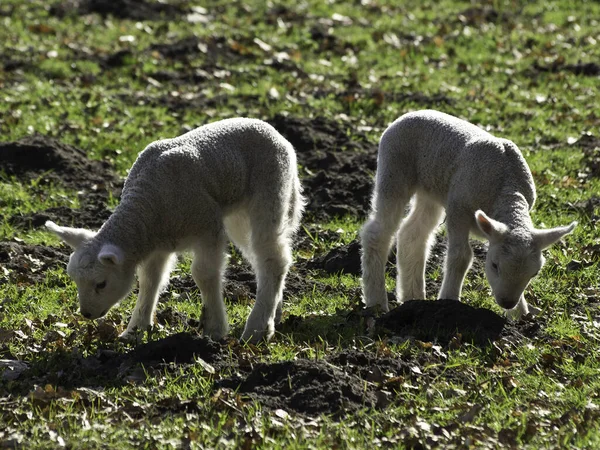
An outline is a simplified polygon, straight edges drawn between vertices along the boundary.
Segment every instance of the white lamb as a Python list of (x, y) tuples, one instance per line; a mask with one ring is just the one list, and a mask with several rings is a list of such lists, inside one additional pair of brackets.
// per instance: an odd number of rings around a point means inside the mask
[(247, 321), (242, 339), (254, 342), (264, 338), (268, 340), (274, 333), (274, 324), (280, 320), (285, 277), (292, 261), (291, 238), (299, 225), (303, 204), (294, 148), (272, 126), (260, 120), (236, 118), (205, 125), (176, 138), (160, 140), (149, 144), (136, 160), (125, 183), (120, 204), (98, 232), (59, 226), (49, 221), (45, 225), (75, 249), (66, 269), (77, 285), (81, 314), (90, 320), (104, 316), (111, 307), (127, 296), (133, 286), (136, 269), (139, 279), (139, 295), (130, 321), (123, 337), (130, 338), (136, 329), (145, 330), (151, 325), (159, 294), (167, 285), (170, 272), (176, 260), (174, 253), (189, 249), (193, 251), (192, 275), (202, 294), (204, 333), (218, 340), (228, 333), (228, 321), (222, 294), (222, 278), (226, 261), (226, 245), (229, 237), (251, 264), (257, 277), (256, 303)]
[[(426, 110), (405, 114), (391, 124), (383, 134), (379, 144), (378, 165), (370, 218), (361, 230), (363, 283), (364, 300), (367, 306), (378, 306), (384, 311), (389, 311), (384, 276), (385, 265), (394, 235), (397, 231), (397, 297), (400, 301), (425, 298), (425, 268), (434, 229), (438, 226), (445, 208), (448, 243), (443, 281), (438, 298), (459, 299), (465, 275), (472, 261), (472, 250), (469, 244), (469, 232), (489, 240), (485, 271), (496, 301), (514, 319), (530, 312), (523, 293), (531, 278), (537, 274), (544, 262), (541, 251), (571, 232), (577, 224), (550, 229), (535, 229), (529, 214), (536, 197), (533, 177), (519, 149), (509, 140), (497, 138), (468, 122), (437, 111)], [(413, 197), (409, 216), (402, 222), (405, 209)]]

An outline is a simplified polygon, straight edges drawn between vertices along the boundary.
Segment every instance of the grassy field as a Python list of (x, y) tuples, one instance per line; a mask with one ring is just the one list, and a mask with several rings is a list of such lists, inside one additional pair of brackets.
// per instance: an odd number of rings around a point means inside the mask
[[(600, 312), (598, 219), (600, 210), (600, 105), (597, 96), (600, 79), (600, 3), (593, 1), (343, 1), (263, 2), (259, 1), (155, 2), (72, 0), (2, 0), (0, 10), (0, 143), (38, 134), (76, 147), (124, 177), (139, 151), (156, 139), (175, 136), (199, 125), (229, 117), (247, 116), (285, 123), (315, 144), (298, 159), (309, 199), (322, 185), (337, 186), (318, 156), (334, 154), (352, 186), (373, 176), (377, 141), (383, 129), (402, 113), (431, 107), (469, 120), (496, 135), (512, 139), (522, 150), (534, 175), (539, 196), (532, 214), (536, 226), (548, 227), (580, 222), (573, 234), (544, 253), (548, 261), (525, 295), (542, 313), (515, 324), (507, 323), (493, 341), (479, 346), (458, 334), (448, 337), (379, 331), (359, 307), (360, 285), (357, 270), (323, 270), (323, 259), (337, 251), (356, 261), (355, 239), (368, 205), (368, 196), (342, 192), (321, 211), (315, 199), (304, 218), (284, 306), (284, 320), (272, 342), (255, 347), (237, 342), (253, 302), (252, 279), (238, 253), (232, 249), (230, 282), (225, 286), (232, 337), (216, 344), (197, 336), (202, 303), (189, 274), (189, 257), (182, 257), (169, 290), (161, 298), (156, 326), (137, 349), (115, 338), (125, 327), (134, 304), (134, 294), (100, 321), (92, 323), (78, 315), (76, 288), (64, 270), (69, 251), (33, 219), (39, 212), (64, 216), (61, 224), (81, 226), (85, 212), (91, 227), (118, 203), (118, 189), (74, 185), (46, 172), (22, 175), (7, 169), (0, 151), (0, 370), (0, 447), (7, 448), (432, 448), (439, 447), (598, 448), (600, 444)], [(463, 290), (464, 303), (500, 314), (477, 260)], [(439, 286), (441, 247), (437, 246), (428, 276), (429, 287)], [(295, 402), (294, 391), (302, 391), (303, 399), (327, 395), (319, 406)], [(393, 291), (393, 268), (390, 264), (389, 289)], [(164, 356), (165, 362), (143, 352)]]

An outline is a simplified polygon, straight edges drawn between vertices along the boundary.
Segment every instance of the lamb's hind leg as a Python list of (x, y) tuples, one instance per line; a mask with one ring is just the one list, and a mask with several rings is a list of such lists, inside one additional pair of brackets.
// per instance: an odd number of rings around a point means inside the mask
[(281, 307), (285, 278), (292, 262), (291, 235), (292, 230), (283, 223), (283, 216), (272, 210), (268, 213), (255, 211), (251, 215), (252, 232), (251, 239), (251, 244), (257, 280), (257, 286), (256, 303), (249, 316), (242, 336), (243, 340), (257, 342), (262, 339), (269, 340), (274, 333), (275, 318)]
[(362, 250), (361, 260), (363, 297), (367, 307), (379, 306), (384, 313), (389, 310), (385, 282), (385, 267), (394, 236), (402, 217), (404, 210), (410, 199), (411, 194), (407, 193), (400, 195), (391, 195), (378, 192), (376, 187), (376, 192), (373, 201), (373, 210), (369, 219), (361, 230), (360, 235)]
[(145, 330), (151, 326), (156, 306), (160, 292), (165, 288), (169, 280), (169, 275), (176, 262), (176, 255), (168, 252), (155, 252), (143, 262), (138, 269), (139, 285), (139, 293), (134, 310), (126, 331), (122, 333), (121, 338), (128, 339), (133, 336), (136, 329), (141, 330)]
[(448, 248), (445, 260), (445, 267), (443, 280), (440, 292), (438, 298), (443, 299), (452, 299), (459, 300), (462, 286), (466, 274), (472, 262), (473, 254), (469, 241), (469, 222), (461, 222), (448, 215), (447, 220), (448, 242)]
[(288, 240), (274, 235), (272, 239), (264, 240), (260, 243), (255, 241), (253, 247), (255, 252), (256, 264), (257, 286), (256, 303), (249, 316), (241, 339), (256, 342), (262, 339), (269, 340), (274, 333), (275, 318), (281, 307), (285, 278), (292, 259), (291, 249)]
[(204, 334), (216, 340), (223, 338), (228, 332), (228, 319), (222, 295), (222, 279), (226, 261), (225, 252), (226, 241), (224, 233), (220, 232), (217, 236), (202, 240), (194, 247), (194, 258), (191, 269), (193, 279), (201, 291), (203, 307), (202, 319)]
[(425, 267), (431, 245), (433, 241), (433, 232), (438, 225), (443, 212), (443, 207), (422, 194), (416, 194), (410, 214), (403, 222), (397, 234), (397, 265), (398, 269), (397, 280), (397, 299), (401, 301), (412, 299), (425, 299)]

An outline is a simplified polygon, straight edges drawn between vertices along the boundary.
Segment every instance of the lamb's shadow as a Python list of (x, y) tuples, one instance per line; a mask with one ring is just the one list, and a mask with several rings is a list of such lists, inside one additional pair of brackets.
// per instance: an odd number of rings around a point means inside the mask
[(429, 342), (437, 342), (443, 345), (449, 344), (452, 339), (458, 338), (464, 342), (470, 342), (477, 346), (484, 347), (499, 339), (506, 323), (506, 319), (486, 308), (476, 308), (456, 300), (441, 299), (433, 301), (413, 300), (407, 301), (380, 317), (376, 321), (376, 330), (379, 335), (411, 336), (419, 340)]
[(144, 382), (147, 373), (153, 370), (163, 370), (171, 365), (179, 367), (195, 363), (199, 357), (217, 370), (227, 363), (225, 355), (227, 346), (192, 332), (181, 332), (164, 338), (152, 340), (125, 351), (115, 342), (107, 344), (94, 353), (85, 356), (76, 351), (67, 352), (59, 351), (41, 354), (36, 360), (28, 362), (30, 368), (24, 374), (30, 380), (43, 385), (50, 384), (60, 386), (66, 389), (73, 389), (81, 387), (95, 388), (102, 387), (116, 387), (131, 383)]
[[(375, 318), (372, 312), (364, 309), (339, 310), (332, 314), (316, 314), (303, 317), (289, 314), (277, 328), (276, 340), (287, 339), (296, 342), (307, 342), (320, 343), (324, 340), (338, 343), (342, 348), (355, 346), (357, 341), (371, 342), (379, 337), (393, 337), (399, 339), (415, 339), (447, 346), (458, 340), (483, 347), (500, 338), (507, 321), (492, 311), (484, 308), (475, 308), (455, 300), (440, 300), (432, 301), (414, 300), (405, 302), (379, 318)], [(109, 343), (92, 354), (85, 356), (78, 352), (56, 352), (41, 354), (39, 359), (28, 362), (27, 379), (41, 385), (51, 384), (70, 389), (81, 387), (116, 387), (133, 382), (143, 382), (148, 372), (193, 364), (200, 358), (218, 371), (234, 367), (237, 358), (231, 358), (229, 345), (221, 342), (216, 342), (191, 330), (159, 339), (155, 339), (124, 351), (120, 346)], [(240, 336), (243, 323), (231, 331), (231, 336)]]
[[(280, 333), (295, 341), (316, 341), (322, 337), (326, 337), (330, 340), (351, 339), (366, 337), (372, 339), (380, 337), (393, 337), (399, 339), (415, 339), (426, 342), (432, 342), (445, 346), (457, 339), (461, 342), (468, 342), (480, 347), (486, 347), (500, 338), (507, 320), (489, 309), (473, 307), (455, 300), (441, 300), (432, 301), (418, 300), (407, 301), (376, 319), (374, 313), (367, 310), (339, 311), (332, 315), (290, 316), (277, 328)], [(323, 330), (323, 336), (318, 330)]]

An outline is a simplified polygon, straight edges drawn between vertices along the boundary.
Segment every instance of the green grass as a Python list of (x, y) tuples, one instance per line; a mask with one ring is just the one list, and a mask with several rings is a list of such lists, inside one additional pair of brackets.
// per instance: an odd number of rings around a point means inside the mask
[[(575, 233), (546, 252), (547, 264), (525, 293), (542, 311), (542, 333), (513, 342), (504, 339), (485, 349), (465, 343), (453, 348), (367, 336), (362, 321), (348, 316), (357, 301), (348, 293), (360, 286), (357, 276), (313, 277), (332, 288), (293, 298), (285, 307), (285, 315), (305, 318), (299, 326), (284, 328), (269, 345), (244, 349), (251, 364), (300, 358), (321, 359), (343, 349), (355, 349), (401, 359), (420, 370), (389, 386), (391, 403), (388, 409), (363, 411), (338, 420), (328, 417), (303, 418), (271, 411), (228, 392), (214, 392), (215, 379), (231, 373), (209, 374), (200, 363), (151, 370), (124, 384), (67, 387), (48, 383), (66, 362), (105, 349), (130, 350), (112, 337), (102, 341), (101, 329), (77, 316), (76, 289), (63, 268), (50, 269), (41, 283), (10, 283), (0, 266), (0, 359), (25, 360), (36, 372), (16, 381), (0, 377), (0, 440), (7, 446), (30, 448), (297, 448), (442, 447), (597, 448), (600, 444), (600, 323), (598, 304), (598, 253), (589, 247), (597, 241), (598, 205), (591, 214), (578, 204), (600, 196), (600, 179), (585, 174), (582, 147), (569, 141), (588, 132), (598, 136), (600, 105), (597, 100), (598, 76), (578, 75), (569, 70), (541, 71), (534, 68), (600, 61), (599, 2), (537, 1), (487, 0), (479, 13), (471, 1), (449, 1), (281, 2), (207, 2), (208, 23), (190, 23), (183, 19), (144, 21), (68, 13), (63, 19), (52, 15), (43, 0), (5, 0), (0, 8), (0, 55), (21, 67), (15, 71), (0, 63), (0, 141), (12, 141), (37, 131), (84, 149), (91, 158), (110, 160), (122, 176), (146, 144), (208, 122), (235, 116), (270, 118), (279, 112), (307, 118), (320, 115), (342, 123), (351, 138), (367, 137), (374, 145), (388, 122), (414, 109), (437, 108), (467, 119), (519, 144), (532, 170), (539, 195), (532, 217), (537, 226), (551, 227), (579, 220)], [(18, 229), (8, 222), (11, 217), (57, 206), (80, 207), (77, 192), (0, 176), (0, 242), (21, 240), (29, 244), (60, 245), (57, 239), (44, 231)], [(362, 222), (345, 216), (329, 223), (303, 224), (312, 246), (298, 251), (298, 257), (310, 258), (353, 240)], [(469, 274), (463, 297), (467, 303), (500, 311), (489, 294), (486, 280)], [(204, 44), (188, 58), (165, 58), (151, 47), (195, 36)], [(171, 297), (161, 304), (198, 320), (202, 312), (198, 292)], [(251, 300), (227, 304), (234, 335), (239, 335), (252, 305)], [(133, 307), (133, 295), (109, 313), (105, 323), (122, 332)], [(202, 69), (204, 81), (159, 79), (161, 72), (186, 75)], [(151, 337), (157, 339), (188, 328), (182, 324), (157, 328)], [(123, 63), (111, 66), (104, 61), (119, 51), (126, 51)], [(566, 270), (572, 259), (584, 262), (581, 268)], [(181, 274), (189, 274), (189, 259), (180, 263)]]

